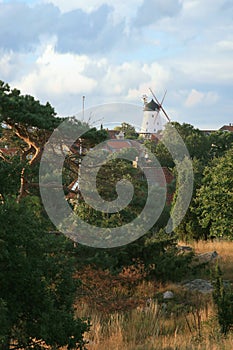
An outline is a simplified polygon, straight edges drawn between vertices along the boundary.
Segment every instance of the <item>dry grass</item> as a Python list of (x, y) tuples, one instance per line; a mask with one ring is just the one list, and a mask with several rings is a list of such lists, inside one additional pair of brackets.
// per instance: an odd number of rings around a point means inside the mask
[[(214, 308), (211, 296), (200, 296), (200, 294), (192, 294), (183, 291), (182, 288), (175, 284), (171, 284), (164, 286), (142, 280), (140, 284), (134, 287), (131, 297), (140, 300), (145, 300), (152, 298), (149, 304), (145, 303), (127, 310), (118, 311), (104, 312), (93, 307), (95, 305), (85, 300), (77, 305), (77, 313), (79, 317), (83, 317), (90, 316), (92, 325), (90, 332), (86, 334), (86, 339), (90, 342), (87, 346), (87, 350), (203, 350), (233, 350), (233, 333), (231, 332), (226, 338), (221, 335)], [(224, 278), (233, 281), (233, 242), (215, 241), (217, 242), (201, 242), (192, 244), (196, 253), (203, 253), (216, 250), (220, 257), (219, 261), (222, 269)], [(168, 303), (165, 310), (163, 303), (158, 301), (157, 296), (166, 290), (171, 290), (175, 292), (176, 300)]]
[[(196, 312), (177, 317), (174, 315), (166, 316), (158, 304), (155, 302), (147, 308), (133, 310), (128, 313), (114, 313), (104, 320), (101, 315), (96, 312), (92, 313), (92, 327), (91, 332), (86, 335), (86, 339), (89, 340), (88, 350), (163, 350), (197, 350), (232, 350), (233, 346), (233, 335), (229, 335), (228, 338), (223, 338), (218, 331), (218, 325), (214, 315), (214, 311), (210, 305), (207, 313), (203, 308), (200, 312), (200, 330), (198, 324)], [(83, 317), (86, 312), (91, 313), (91, 309), (83, 305), (85, 311)]]
[(223, 278), (225, 279), (233, 282), (233, 242), (227, 241), (217, 241), (217, 240), (212, 242), (206, 241), (201, 241), (197, 243), (193, 243), (192, 246), (194, 248), (195, 252), (199, 254), (211, 251), (216, 251), (219, 255), (219, 264), (223, 273)]

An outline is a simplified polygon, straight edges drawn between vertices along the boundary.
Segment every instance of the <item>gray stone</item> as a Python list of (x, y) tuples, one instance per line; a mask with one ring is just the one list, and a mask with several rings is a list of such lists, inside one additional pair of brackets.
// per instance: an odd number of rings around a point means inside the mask
[(210, 293), (213, 291), (213, 287), (211, 283), (209, 281), (201, 279), (197, 279), (190, 281), (189, 281), (182, 286), (188, 290), (193, 291), (198, 291), (198, 292), (206, 294), (206, 293)]
[(167, 291), (163, 293), (163, 298), (164, 300), (173, 299), (174, 297), (174, 293), (171, 291)]
[(194, 265), (194, 266), (208, 263), (213, 262), (216, 260), (219, 255), (218, 254), (216, 251), (211, 251), (213, 252), (209, 252), (197, 255), (195, 257), (193, 260), (192, 265)]
[(193, 248), (189, 246), (185, 246), (179, 245), (177, 247), (179, 251), (184, 252), (192, 252), (193, 250)]

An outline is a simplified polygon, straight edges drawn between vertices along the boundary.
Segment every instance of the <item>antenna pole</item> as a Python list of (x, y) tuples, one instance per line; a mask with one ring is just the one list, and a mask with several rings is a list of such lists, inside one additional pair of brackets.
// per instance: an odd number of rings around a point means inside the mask
[(84, 121), (84, 117), (85, 105), (85, 97), (83, 94), (82, 101), (82, 117)]

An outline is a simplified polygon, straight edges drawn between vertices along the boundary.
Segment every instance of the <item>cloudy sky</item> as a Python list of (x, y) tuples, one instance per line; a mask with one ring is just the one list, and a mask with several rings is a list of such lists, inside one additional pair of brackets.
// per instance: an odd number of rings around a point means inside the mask
[(0, 79), (19, 89), (25, 94), (31, 94), (42, 102), (50, 101), (59, 115), (65, 116), (77, 114), (82, 108), (82, 96), (85, 96), (85, 108), (101, 104), (118, 102), (134, 104), (142, 107), (141, 95), (146, 94), (150, 97), (149, 86), (160, 100), (167, 89), (164, 107), (172, 120), (190, 123), (199, 128), (218, 128), (233, 121), (233, 4), (232, 0), (99, 0), (0, 0)]

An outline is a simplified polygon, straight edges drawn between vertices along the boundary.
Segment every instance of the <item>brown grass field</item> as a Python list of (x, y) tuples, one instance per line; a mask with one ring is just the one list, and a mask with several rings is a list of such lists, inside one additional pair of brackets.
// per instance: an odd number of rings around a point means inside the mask
[[(95, 284), (86, 298), (78, 298), (77, 307), (77, 316), (82, 317), (91, 317), (91, 331), (84, 336), (88, 342), (87, 350), (195, 350), (233, 350), (233, 331), (224, 337), (220, 332), (215, 309), (211, 295), (202, 295), (198, 293), (184, 292), (180, 285), (172, 284), (164, 286), (151, 282), (146, 282), (142, 279), (139, 285), (135, 286), (132, 278), (128, 284), (118, 280), (110, 281), (107, 274), (99, 277), (97, 273), (93, 278)], [(217, 242), (201, 242), (191, 244), (197, 254), (216, 250), (219, 255), (219, 263), (223, 272), (223, 278), (233, 282), (233, 242), (215, 241)], [(159, 302), (159, 295), (166, 290), (172, 290), (176, 296), (176, 300), (168, 302), (166, 308), (163, 302)], [(98, 283), (103, 285), (103, 290), (98, 290)], [(87, 284), (90, 284), (90, 270), (88, 276)]]
[(219, 255), (219, 264), (223, 273), (223, 278), (227, 280), (229, 280), (233, 282), (233, 242), (227, 241), (216, 241), (212, 242), (206, 241), (201, 241), (197, 243), (193, 243), (193, 247), (196, 253), (202, 253), (210, 251), (216, 251)]

